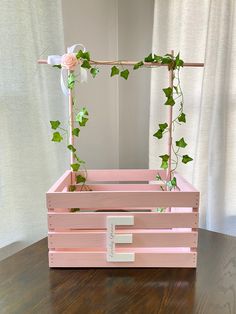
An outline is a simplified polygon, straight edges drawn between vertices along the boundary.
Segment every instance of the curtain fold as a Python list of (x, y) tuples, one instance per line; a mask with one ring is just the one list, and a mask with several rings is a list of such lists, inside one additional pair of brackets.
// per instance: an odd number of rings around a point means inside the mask
[[(235, 172), (236, 150), (236, 109), (235, 105), (236, 97), (236, 65), (234, 61), (234, 57), (236, 50), (236, 39), (234, 35), (236, 26), (235, 1), (206, 0), (199, 2), (192, 0), (185, 0), (181, 1), (173, 0), (166, 1), (156, 0), (154, 14), (153, 39), (153, 52), (164, 54), (174, 49), (176, 53), (180, 51), (181, 57), (187, 62), (205, 62), (205, 69), (193, 68), (189, 69), (185, 68), (181, 70), (181, 78), (185, 99), (184, 103), (187, 120), (186, 125), (177, 128), (174, 140), (184, 135), (188, 144), (186, 150), (194, 159), (193, 163), (185, 165), (180, 165), (180, 172), (201, 191), (200, 219), (200, 226), (215, 231), (236, 235), (236, 213)], [(164, 142), (159, 142), (152, 136), (160, 122), (166, 119), (166, 108), (162, 107), (163, 97), (161, 88), (168, 85), (166, 70), (152, 69), (151, 88), (149, 159), (150, 168), (158, 168), (160, 164), (158, 156), (167, 152)]]
[(40, 0), (18, 0), (10, 1), (2, 0), (1, 4), (0, 17), (0, 27), (1, 31), (0, 42), (1, 49), (0, 54), (1, 65), (0, 70), (0, 123), (1, 127), (0, 138), (0, 213), (1, 217), (0, 224), (0, 247), (11, 246), (10, 253), (23, 247), (45, 236), (47, 223), (46, 218), (45, 193), (51, 184), (66, 168), (65, 157), (59, 147), (50, 141), (51, 134), (49, 120), (60, 119), (65, 120), (66, 112), (60, 87), (59, 74), (43, 65), (37, 65), (37, 59), (41, 56), (45, 57), (49, 54), (59, 54), (64, 52), (64, 43), (61, 10), (61, 1), (57, 0), (50, 1)]

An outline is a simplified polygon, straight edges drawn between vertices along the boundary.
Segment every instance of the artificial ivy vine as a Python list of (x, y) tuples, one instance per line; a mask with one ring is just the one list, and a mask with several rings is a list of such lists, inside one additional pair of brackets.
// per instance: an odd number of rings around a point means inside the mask
[[(174, 83), (173, 87), (167, 87), (162, 89), (165, 96), (164, 106), (179, 106), (179, 110), (177, 116), (174, 117), (172, 122), (173, 132), (176, 126), (186, 122), (186, 115), (184, 112), (184, 100), (179, 73), (184, 64), (183, 60), (180, 57), (179, 53), (175, 56), (168, 54), (161, 56), (151, 53), (142, 60), (138, 62), (133, 66), (133, 70), (137, 70), (150, 62), (150, 67), (155, 63), (165, 65), (167, 65), (169, 70), (173, 70), (174, 78)], [(171, 177), (169, 182), (158, 173), (156, 177), (157, 180), (163, 182), (162, 191), (166, 188), (171, 190), (177, 187), (177, 180), (172, 175), (178, 166), (180, 160), (185, 164), (193, 160), (188, 154), (183, 154), (182, 152), (187, 145), (186, 141), (183, 137), (171, 144), (173, 155), (171, 162), (173, 166), (171, 172)], [(50, 121), (52, 130), (53, 130), (52, 141), (57, 142), (61, 142), (66, 134), (67, 140), (67, 147), (73, 154), (75, 162), (70, 165), (72, 170), (76, 172), (84, 166), (86, 172), (85, 163), (78, 155), (76, 148), (72, 145), (68, 143), (69, 134), (68, 127), (62, 125), (61, 121), (57, 120), (55, 121)], [(80, 135), (81, 128), (86, 126), (89, 118), (88, 110), (84, 107), (81, 109), (78, 108), (75, 98), (73, 98), (73, 111), (75, 119), (74, 123), (76, 124), (72, 131), (72, 136), (79, 137)], [(89, 52), (80, 50), (75, 54), (76, 60), (80, 66), (89, 72), (94, 79), (100, 71), (98, 67), (91, 61)], [(110, 77), (119, 76), (126, 80), (127, 80), (130, 74), (129, 69), (124, 69), (121, 62), (118, 61), (115, 63), (119, 66), (113, 65), (111, 69)], [(153, 135), (156, 139), (160, 140), (170, 131), (170, 127), (167, 122), (164, 121), (158, 125), (158, 128)], [(67, 85), (68, 89), (73, 90), (77, 81), (77, 77), (74, 71), (69, 71), (67, 81)], [(86, 185), (86, 178), (80, 174), (76, 176), (76, 183), (81, 185), (81, 190), (90, 190)], [(170, 156), (167, 154), (158, 156), (161, 158), (161, 163), (160, 167), (165, 170), (167, 169)], [(69, 189), (71, 191), (75, 191), (76, 187), (72, 185)], [(57, 64), (54, 67), (61, 69), (63, 65)], [(80, 209), (72, 209), (73, 212)]]

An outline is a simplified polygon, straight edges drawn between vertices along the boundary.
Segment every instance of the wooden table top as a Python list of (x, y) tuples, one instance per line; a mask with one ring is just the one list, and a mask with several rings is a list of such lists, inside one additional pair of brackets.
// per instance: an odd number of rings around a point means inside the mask
[(199, 230), (199, 245), (198, 266), (197, 270), (191, 269), (97, 269), (49, 269), (47, 257), (47, 242), (45, 238), (12, 256), (0, 262), (0, 314), (25, 313), (64, 313), (75, 314), (100, 313), (115, 314), (132, 313), (136, 314), (167, 313), (181, 313), (185, 314), (196, 313), (216, 314), (231, 313), (236, 313), (236, 238), (203, 230)]

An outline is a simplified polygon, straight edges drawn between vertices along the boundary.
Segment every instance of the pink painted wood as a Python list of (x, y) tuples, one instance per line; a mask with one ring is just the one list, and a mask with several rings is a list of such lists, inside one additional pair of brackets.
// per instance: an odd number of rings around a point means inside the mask
[[(88, 187), (93, 191), (162, 191), (159, 184), (88, 184)], [(77, 191), (81, 191), (81, 185), (77, 184), (75, 185)]]
[[(135, 224), (129, 227), (131, 229), (139, 229), (170, 228), (197, 228), (198, 224), (198, 213), (155, 213), (151, 212), (147, 213), (143, 212), (137, 213), (133, 213)], [(50, 212), (48, 215), (48, 227), (50, 230), (55, 229), (106, 229), (106, 217), (112, 213), (106, 212), (99, 212), (87, 213), (83, 212), (75, 213), (56, 213)], [(118, 212), (112, 214), (116, 216), (130, 216), (130, 213)]]
[[(164, 170), (160, 170), (140, 169), (101, 169), (97, 170), (87, 170), (87, 181), (141, 181), (156, 181), (156, 175), (159, 173), (163, 179), (166, 177), (166, 171)], [(75, 181), (75, 176), (79, 174), (86, 176), (86, 173), (83, 171), (81, 171), (76, 173), (72, 171), (72, 180)]]
[[(171, 180), (172, 178), (172, 138), (172, 129), (173, 121), (172, 123), (173, 117), (173, 106), (169, 106), (168, 111), (168, 131), (169, 129), (168, 136), (168, 141), (167, 146), (169, 159), (168, 160), (167, 179), (167, 180)], [(169, 82), (169, 87), (173, 90), (174, 75), (174, 71), (173, 68), (168, 68)], [(171, 55), (174, 56), (174, 52), (175, 51), (171, 50)]]
[(79, 207), (88, 208), (96, 208), (101, 206), (102, 208), (135, 207), (135, 208), (142, 207), (198, 207), (199, 197), (199, 193), (197, 192), (164, 191), (87, 191), (85, 192), (64, 192), (56, 193), (58, 192), (47, 193), (47, 203), (50, 208), (58, 207), (63, 208), (75, 208)]
[[(75, 184), (75, 172), (68, 171), (57, 181), (47, 194), (49, 239), (49, 267), (196, 267), (197, 250), (197, 237), (199, 192), (178, 174), (176, 174), (180, 190), (170, 191), (160, 191), (160, 184), (156, 184), (155, 178), (157, 174), (166, 175), (165, 171), (141, 169), (137, 170), (113, 170), (87, 170), (87, 180), (94, 183), (89, 185), (93, 191), (80, 191), (80, 186)], [(133, 240), (131, 244), (116, 244), (116, 252), (135, 252), (135, 262), (107, 262), (106, 255), (107, 217), (112, 215), (119, 216), (134, 216), (134, 226), (117, 226), (116, 233), (133, 234)], [(172, 207), (172, 212), (161, 213), (153, 212), (144, 212), (144, 210), (151, 210), (157, 207)], [(76, 185), (77, 192), (68, 192), (68, 187), (71, 183)], [(68, 208), (81, 207), (81, 212), (70, 213)], [(115, 212), (116, 209), (136, 210), (136, 212)], [(90, 210), (102, 209), (107, 211), (101, 213)], [(127, 182), (137, 182), (137, 181), (147, 183), (136, 184)], [(106, 184), (110, 181), (114, 184)], [(121, 184), (117, 182), (126, 182)]]
[[(197, 232), (182, 232), (167, 230), (161, 232), (156, 229), (151, 229), (147, 230), (143, 229), (123, 229), (121, 230), (117, 230), (117, 234), (129, 233), (133, 235), (133, 240), (132, 244), (117, 244), (116, 247), (129, 247), (133, 248), (144, 247), (197, 247)], [(106, 230), (84, 230), (86, 231), (66, 232), (49, 232), (48, 237), (48, 244), (49, 248), (53, 248), (57, 249), (62, 248), (69, 248), (73, 249), (77, 248), (81, 249), (88, 248), (103, 248), (105, 251), (106, 245)]]
[(64, 187), (70, 185), (71, 183), (71, 171), (66, 171), (55, 183), (49, 190), (48, 193), (53, 192), (58, 192), (62, 191)]
[[(135, 262), (117, 262), (111, 263), (106, 261), (106, 252), (98, 251), (93, 251), (87, 252), (85, 251), (77, 252), (49, 251), (49, 266), (52, 267), (119, 267), (182, 267), (186, 267), (192, 268), (196, 267), (197, 253), (189, 251), (182, 249), (181, 252), (178, 248), (175, 252), (172, 248), (172, 252), (167, 252), (158, 250), (153, 248), (151, 249), (134, 249), (131, 251), (135, 252)], [(125, 248), (121, 248), (121, 252), (125, 252)], [(130, 248), (127, 250), (130, 251)], [(119, 249), (116, 250), (119, 252)]]
[(178, 188), (179, 187), (181, 191), (187, 191), (198, 192), (198, 190), (191, 184), (185, 179), (177, 172), (175, 172), (175, 176), (177, 180), (178, 184)]

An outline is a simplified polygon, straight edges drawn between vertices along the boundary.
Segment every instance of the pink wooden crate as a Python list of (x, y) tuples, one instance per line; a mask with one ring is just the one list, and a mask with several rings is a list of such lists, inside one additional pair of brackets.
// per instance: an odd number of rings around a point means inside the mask
[[(199, 192), (176, 172), (178, 189), (170, 191), (162, 191), (159, 184), (155, 178), (158, 172), (163, 178), (166, 172), (162, 170), (120, 170), (87, 170), (87, 184), (93, 191), (81, 191), (81, 186), (75, 184), (75, 177), (78, 173), (66, 171), (47, 193), (49, 265), (51, 267), (196, 267), (197, 253)], [(168, 212), (160, 213), (155, 210), (159, 207), (166, 207)], [(76, 191), (68, 193), (68, 186), (76, 185)], [(70, 208), (80, 208), (79, 212), (70, 212)]]

